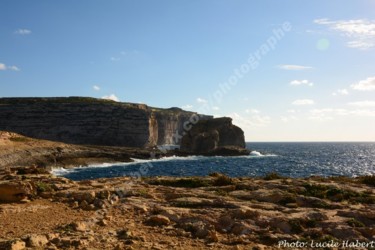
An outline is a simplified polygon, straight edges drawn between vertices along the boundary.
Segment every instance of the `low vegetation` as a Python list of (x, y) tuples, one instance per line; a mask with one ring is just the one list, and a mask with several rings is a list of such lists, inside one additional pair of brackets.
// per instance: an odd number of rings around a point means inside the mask
[(308, 184), (304, 185), (305, 190), (300, 193), (306, 196), (310, 196), (322, 199), (327, 199), (336, 202), (340, 202), (347, 201), (350, 203), (358, 203), (375, 204), (375, 198), (370, 193), (364, 192), (356, 192), (351, 190), (341, 189), (334, 186), (325, 185), (319, 184)]
[(374, 188), (375, 184), (375, 175), (370, 175), (372, 176), (363, 176), (358, 178), (360, 183), (365, 184), (371, 186), (373, 186)]
[(188, 177), (184, 178), (168, 179), (151, 179), (147, 181), (149, 184), (154, 185), (158, 185), (175, 187), (196, 188), (202, 187), (217, 186), (223, 186), (234, 185), (235, 183), (234, 179), (227, 176), (223, 174), (217, 173), (213, 173), (209, 176), (213, 178), (201, 177)]
[(278, 179), (282, 179), (286, 178), (282, 176), (275, 172), (272, 172), (267, 174), (262, 178), (265, 180), (274, 180)]

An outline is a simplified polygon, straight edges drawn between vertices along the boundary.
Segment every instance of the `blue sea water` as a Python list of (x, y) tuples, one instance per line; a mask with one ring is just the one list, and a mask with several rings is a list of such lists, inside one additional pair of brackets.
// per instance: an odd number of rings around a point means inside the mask
[(136, 160), (131, 163), (105, 164), (69, 169), (55, 169), (53, 173), (60, 176), (75, 180), (92, 179), (108, 177), (114, 177), (134, 175), (137, 176), (205, 176), (213, 172), (220, 172), (228, 175), (232, 177), (251, 176), (263, 176), (271, 172), (276, 172), (282, 175), (292, 177), (308, 177), (313, 175), (322, 176), (350, 176), (375, 175), (375, 143), (315, 143), (247, 143), (247, 147), (254, 153), (248, 156), (228, 157), (204, 157), (200, 156), (182, 157), (172, 157), (150, 160)]

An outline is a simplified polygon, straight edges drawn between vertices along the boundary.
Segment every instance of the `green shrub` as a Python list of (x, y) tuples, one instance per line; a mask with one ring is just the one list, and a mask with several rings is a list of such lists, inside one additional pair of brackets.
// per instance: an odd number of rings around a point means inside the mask
[(53, 191), (53, 189), (50, 184), (42, 182), (37, 182), (36, 185), (36, 189), (38, 193), (48, 192)]
[(26, 142), (30, 141), (30, 139), (26, 137), (10, 137), (9, 140), (15, 142)]
[(367, 176), (359, 177), (359, 182), (363, 184), (365, 184), (371, 186), (375, 186), (375, 175), (370, 175), (372, 176)]
[(148, 184), (154, 185), (158, 185), (175, 187), (179, 187), (194, 188), (211, 186), (212, 182), (206, 179), (197, 177), (193, 177), (189, 178), (169, 179), (160, 179), (162, 180), (155, 179), (151, 179)]
[(361, 222), (355, 219), (356, 218), (351, 218), (351, 219), (347, 221), (347, 224), (352, 227), (365, 227), (365, 225)]
[(217, 176), (214, 181), (213, 184), (215, 186), (223, 186), (232, 185), (234, 184), (234, 180), (231, 178), (223, 174), (222, 174), (218, 176)]

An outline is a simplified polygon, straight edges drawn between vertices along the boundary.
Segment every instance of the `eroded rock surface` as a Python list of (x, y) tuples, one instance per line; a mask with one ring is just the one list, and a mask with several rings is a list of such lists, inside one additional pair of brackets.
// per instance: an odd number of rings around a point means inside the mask
[(218, 118), (207, 120), (201, 120), (190, 129), (183, 137), (181, 143), (181, 151), (183, 151), (195, 154), (218, 155), (240, 155), (250, 153), (244, 148), (246, 147), (245, 142), (244, 133), (242, 129), (232, 124), (232, 119), (227, 117)]
[[(18, 133), (30, 137), (74, 144), (138, 147), (151, 147), (157, 145), (176, 144), (175, 133), (182, 134), (184, 125), (196, 113), (184, 111), (178, 108), (164, 109), (150, 107), (144, 104), (123, 103), (100, 99), (81, 97), (70, 97), (66, 98), (0, 98), (0, 130)], [(199, 115), (201, 120), (212, 119), (212, 116)]]
[[(210, 249), (281, 249), (277, 246), (279, 241), (334, 242), (349, 240), (367, 242), (375, 241), (375, 201), (374, 184), (363, 184), (362, 178), (324, 178), (294, 179), (278, 177), (268, 178), (231, 178), (218, 174), (207, 177), (192, 177), (182, 178), (160, 177), (142, 179), (120, 178), (91, 180), (77, 182), (44, 174), (27, 174), (27, 180), (17, 175), (10, 174), (0, 177), (29, 184), (36, 187), (36, 192), (29, 197), (30, 201), (26, 203), (10, 203), (0, 204), (0, 249), (21, 249), (25, 247), (45, 249)], [(302, 197), (306, 197), (303, 202), (298, 202)]]

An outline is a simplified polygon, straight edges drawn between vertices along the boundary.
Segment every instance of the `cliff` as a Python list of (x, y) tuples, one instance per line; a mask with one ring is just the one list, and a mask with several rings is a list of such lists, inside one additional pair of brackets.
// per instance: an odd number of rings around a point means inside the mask
[[(188, 122), (192, 115), (197, 115), (196, 113), (184, 111), (178, 108), (164, 109), (154, 108), (143, 104), (123, 103), (100, 99), (81, 97), (70, 97), (62, 98), (0, 98), (0, 130), (18, 133), (29, 137), (82, 145), (99, 145), (116, 146), (139, 147), (152, 147), (157, 145), (170, 144), (174, 144), (174, 139), (176, 134), (182, 134), (184, 123)], [(201, 120), (212, 119), (211, 116), (200, 115)]]
[(227, 117), (225, 117), (207, 120), (201, 120), (196, 124), (183, 136), (181, 143), (181, 151), (195, 154), (214, 155), (246, 155), (250, 153), (246, 149), (244, 134), (242, 129), (232, 124), (232, 119)]

